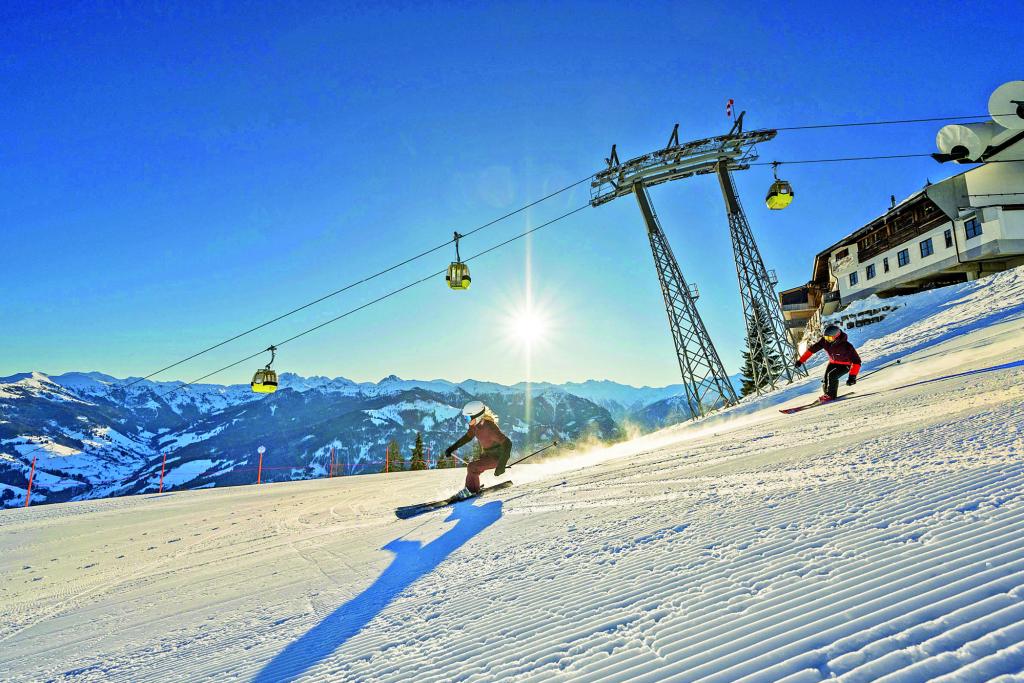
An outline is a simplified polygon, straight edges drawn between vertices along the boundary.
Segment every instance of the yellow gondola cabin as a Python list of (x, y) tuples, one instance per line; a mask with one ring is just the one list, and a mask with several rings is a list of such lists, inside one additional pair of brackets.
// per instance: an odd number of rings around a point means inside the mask
[(765, 202), (768, 208), (772, 210), (779, 210), (784, 209), (789, 206), (794, 197), (793, 190), (789, 182), (778, 178), (777, 171), (780, 162), (772, 162), (772, 169), (774, 180), (766, 196)]
[(462, 236), (458, 232), (454, 232), (454, 240), (456, 251), (456, 260), (450, 264), (447, 270), (446, 278), (449, 288), (456, 290), (464, 290), (468, 289), (471, 283), (471, 279), (468, 265), (462, 261), (459, 252), (459, 240)]
[(776, 180), (771, 186), (767, 194), (765, 202), (768, 208), (774, 210), (780, 210), (789, 206), (794, 197), (793, 191), (789, 182), (782, 180)]
[(468, 265), (462, 262), (458, 261), (450, 264), (447, 271), (446, 280), (450, 288), (454, 290), (463, 290), (468, 289), (471, 283), (471, 279)]
[(276, 346), (270, 346), (267, 350), (271, 352), (272, 356), (270, 362), (263, 368), (256, 371), (250, 385), (253, 392), (260, 393), (273, 393), (278, 388), (278, 379), (275, 371), (270, 368), (275, 359), (276, 355)]

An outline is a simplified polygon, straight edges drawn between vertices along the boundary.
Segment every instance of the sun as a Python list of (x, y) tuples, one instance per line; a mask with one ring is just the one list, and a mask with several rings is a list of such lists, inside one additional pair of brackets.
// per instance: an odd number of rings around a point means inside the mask
[(509, 337), (528, 349), (544, 342), (547, 338), (551, 327), (549, 317), (541, 310), (532, 306), (525, 306), (509, 313), (506, 319), (506, 330)]

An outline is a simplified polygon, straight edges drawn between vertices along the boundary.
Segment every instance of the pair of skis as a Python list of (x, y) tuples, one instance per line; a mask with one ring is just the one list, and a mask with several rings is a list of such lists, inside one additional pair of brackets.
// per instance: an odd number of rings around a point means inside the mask
[(509, 481), (505, 481), (494, 485), (483, 488), (474, 495), (466, 498), (459, 498), (454, 495), (448, 498), (442, 500), (399, 507), (395, 511), (396, 516), (400, 519), (408, 519), (429, 512), (447, 507), (455, 504), (464, 500), (471, 500), (485, 494), (511, 486), (513, 482)]
[[(453, 505), (464, 500), (471, 500), (484, 494), (512, 486), (512, 481), (505, 481), (482, 489), (474, 495), (466, 498), (459, 498), (455, 495), (442, 500), (399, 507), (394, 512), (399, 519), (408, 519), (422, 514)], [(552, 443), (517, 460), (514, 464), (519, 464), (527, 459), (558, 445), (557, 440)], [(505, 470), (511, 469), (512, 465), (508, 465)]]
[(839, 401), (852, 397), (855, 392), (850, 392), (850, 393), (836, 398), (829, 401), (821, 401), (820, 398), (811, 403), (790, 408), (780, 409), (779, 412), (786, 414), (793, 414), (812, 408), (823, 405), (827, 405)]
[[(836, 398), (830, 401), (823, 402), (819, 399), (809, 404), (779, 410), (784, 414), (792, 414), (822, 405), (828, 404), (851, 397), (855, 392), (850, 393)], [(901, 359), (897, 359), (860, 376), (859, 379), (862, 380), (871, 375), (895, 365), (901, 364)]]

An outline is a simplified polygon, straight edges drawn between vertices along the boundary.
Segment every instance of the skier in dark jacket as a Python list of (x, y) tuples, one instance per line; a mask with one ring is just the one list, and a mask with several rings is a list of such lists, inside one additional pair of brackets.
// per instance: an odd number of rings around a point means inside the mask
[(847, 387), (855, 385), (861, 366), (861, 360), (856, 350), (848, 340), (847, 335), (836, 325), (830, 325), (825, 328), (822, 339), (808, 347), (804, 353), (794, 362), (797, 369), (812, 356), (819, 351), (823, 350), (828, 354), (830, 361), (826, 368), (822, 383), (824, 393), (819, 400), (823, 403), (836, 399), (838, 390), (839, 379), (849, 372), (849, 377), (846, 382)]
[(495, 477), (503, 474), (511, 454), (512, 444), (510, 439), (502, 433), (497, 424), (497, 417), (482, 401), (472, 401), (465, 406), (462, 413), (470, 418), (469, 428), (466, 434), (444, 451), (447, 458), (455, 451), (476, 437), (482, 449), (481, 457), (467, 464), (467, 473), (464, 488), (456, 494), (456, 498), (463, 499), (475, 496), (481, 489), (480, 476), (484, 471), (495, 469)]

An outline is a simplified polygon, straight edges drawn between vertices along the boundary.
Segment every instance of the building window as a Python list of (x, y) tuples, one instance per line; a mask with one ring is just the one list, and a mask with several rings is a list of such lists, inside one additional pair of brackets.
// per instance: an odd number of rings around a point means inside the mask
[(889, 260), (886, 256), (884, 259), (883, 257), (883, 271), (887, 273), (888, 272), (890, 271)]
[(945, 248), (951, 248), (954, 246), (952, 230), (948, 229), (944, 231)]
[(972, 217), (964, 222), (966, 236), (967, 240), (976, 237), (982, 234), (982, 226), (976, 217)]
[(900, 267), (902, 267), (910, 263), (909, 250), (905, 249), (898, 252), (897, 257), (898, 263)]
[(873, 279), (876, 275), (876, 268), (875, 264), (869, 264), (866, 268), (866, 279), (869, 280)]
[(929, 238), (919, 243), (922, 259), (934, 253), (932, 240), (933, 239)]
[(849, 274), (849, 283), (851, 287), (858, 285), (858, 273), (853, 272)]

